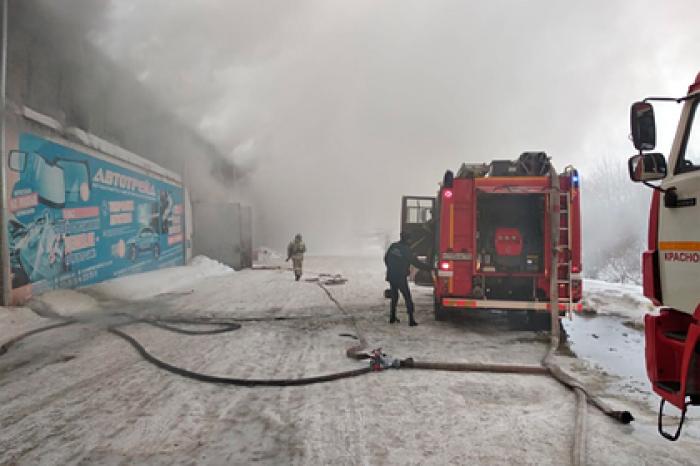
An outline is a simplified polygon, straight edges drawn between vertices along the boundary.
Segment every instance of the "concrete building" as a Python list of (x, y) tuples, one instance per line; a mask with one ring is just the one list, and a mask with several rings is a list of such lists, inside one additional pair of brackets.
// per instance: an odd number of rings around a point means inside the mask
[[(86, 38), (82, 24), (60, 15), (40, 0), (9, 1), (7, 58), (6, 119), (8, 126), (30, 127), (43, 134), (56, 137), (108, 155), (132, 153), (179, 176), (188, 192), (190, 253), (208, 255), (235, 268), (250, 266), (251, 211), (249, 207), (239, 204), (244, 194), (237, 190), (235, 164), (203, 137), (189, 124), (180, 120), (168, 107), (167, 102), (158, 101), (129, 71), (120, 67), (103, 54)], [(12, 148), (13, 138), (7, 138), (4, 157)]]

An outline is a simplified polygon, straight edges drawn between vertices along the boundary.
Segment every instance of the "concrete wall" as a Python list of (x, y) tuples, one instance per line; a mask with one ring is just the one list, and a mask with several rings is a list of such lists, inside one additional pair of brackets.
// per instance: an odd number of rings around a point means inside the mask
[(236, 168), (217, 149), (198, 134), (193, 128), (179, 120), (163, 103), (156, 100), (131, 74), (106, 58), (83, 36), (81, 31), (61, 24), (61, 19), (54, 17), (36, 1), (25, 0), (10, 3), (8, 38), (8, 97), (14, 105), (24, 105), (55, 118), (66, 127), (77, 127), (143, 156), (170, 170), (181, 173), (187, 168), (190, 173), (191, 191), (194, 199), (208, 197), (231, 198), (235, 195), (233, 183)]
[[(9, 111), (20, 115), (25, 106), (49, 116), (65, 128), (75, 127), (84, 130), (141, 156), (181, 175), (193, 203), (229, 203), (239, 201), (244, 194), (238, 191), (235, 181), (236, 171), (234, 164), (189, 125), (179, 120), (168, 108), (167, 103), (160, 102), (127, 70), (121, 68), (106, 57), (85, 38), (84, 31), (68, 18), (56, 16), (56, 9), (45, 8), (46, 1), (36, 0), (9, 1), (8, 34), (8, 75), (7, 90)], [(208, 224), (198, 225), (195, 217), (193, 229), (207, 230)], [(206, 244), (197, 245), (195, 240), (195, 250), (213, 250)], [(207, 241), (214, 236), (200, 234), (199, 241)], [(213, 229), (219, 230), (220, 225), (213, 224)], [(242, 263), (232, 264), (239, 268)], [(99, 10), (99, 5), (90, 8)]]
[[(195, 255), (202, 254), (210, 257), (214, 257), (237, 270), (252, 265), (252, 227), (251, 208), (237, 203), (195, 202), (192, 206), (192, 211), (194, 222), (192, 237)], [(209, 225), (202, 229), (201, 225)]]
[[(53, 289), (78, 287), (123, 275), (183, 264), (191, 252), (190, 229), (191, 209), (179, 175), (122, 149), (111, 153), (99, 148), (98, 139), (93, 136), (84, 139), (89, 145), (46, 125), (54, 123), (35, 113), (29, 113), (30, 117), (9, 113), (6, 117), (6, 148), (27, 151), (27, 141), (37, 136), (38, 140), (52, 143), (34, 153), (52, 160), (57, 157), (86, 162), (88, 180), (84, 197), (65, 198), (64, 205), (58, 206), (31, 196), (41, 195), (41, 186), (53, 186), (57, 180), (41, 181), (26, 173), (38, 173), (32, 164), (20, 171), (8, 170), (5, 194), (9, 202), (8, 221), (12, 221), (10, 247), (11, 262), (5, 261), (0, 269), (11, 277), (11, 292), (6, 301), (13, 305), (22, 304), (34, 295)], [(138, 215), (142, 208), (158, 202), (159, 188), (171, 192), (174, 203), (185, 208), (170, 215), (169, 232), (163, 229), (162, 219), (154, 226), (152, 214), (144, 220)], [(105, 182), (95, 179), (97, 166), (149, 183), (156, 191), (152, 194), (116, 184), (105, 189)], [(157, 248), (146, 254), (133, 248), (134, 255), (130, 257), (127, 244), (137, 236), (143, 227), (149, 227), (158, 233)], [(116, 200), (132, 204), (113, 213), (109, 206)], [(112, 218), (126, 214), (129, 219), (113, 223)], [(29, 198), (25, 205), (17, 202)], [(21, 134), (25, 142), (20, 143)]]

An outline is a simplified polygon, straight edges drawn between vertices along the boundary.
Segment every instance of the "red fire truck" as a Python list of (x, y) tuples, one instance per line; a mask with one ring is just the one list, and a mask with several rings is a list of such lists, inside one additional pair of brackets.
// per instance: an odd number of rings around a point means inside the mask
[[(554, 172), (548, 156), (542, 152), (525, 152), (516, 160), (495, 160), (488, 164), (463, 164), (456, 174), (447, 170), (436, 198), (407, 196), (403, 198), (402, 230), (410, 234), (416, 255), (432, 259), (437, 271), (434, 287), (434, 302), (435, 318), (440, 320), (451, 314), (477, 308), (520, 311), (527, 311), (531, 319), (546, 323), (549, 319), (551, 280), (556, 280), (560, 314), (581, 309), (582, 285), (581, 239), (579, 175), (572, 166), (559, 175)], [(554, 244), (558, 251), (555, 271), (551, 261)], [(415, 282), (425, 281), (425, 277), (418, 275)], [(553, 222), (559, 225), (554, 234)]]
[[(628, 160), (629, 172), (633, 181), (641, 182), (653, 188), (648, 231), (648, 249), (642, 256), (644, 295), (657, 306), (662, 306), (659, 313), (645, 315), (645, 351), (647, 372), (654, 390), (661, 398), (658, 421), (659, 432), (668, 439), (675, 440), (679, 437), (688, 405), (700, 405), (700, 280), (700, 205), (696, 202), (700, 194), (700, 113), (697, 109), (700, 104), (700, 73), (686, 95), (678, 98), (654, 97), (633, 104), (631, 110), (631, 127), (634, 144), (639, 153)], [(653, 108), (649, 101), (670, 101), (684, 104), (667, 165), (664, 154), (643, 152), (654, 149), (656, 132)], [(666, 400), (682, 411), (680, 423), (674, 435), (663, 431), (663, 408)], [(656, 180), (661, 180), (659, 185), (650, 184)]]

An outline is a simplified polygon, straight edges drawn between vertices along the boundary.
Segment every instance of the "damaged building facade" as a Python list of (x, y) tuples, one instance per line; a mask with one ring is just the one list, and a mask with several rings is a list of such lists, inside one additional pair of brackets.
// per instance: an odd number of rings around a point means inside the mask
[(81, 286), (133, 273), (186, 263), (193, 255), (204, 254), (237, 269), (250, 266), (252, 255), (252, 210), (244, 203), (245, 193), (238, 191), (235, 165), (145, 88), (129, 71), (120, 68), (94, 46), (79, 27), (44, 6), (46, 1), (9, 2), (7, 21), (6, 102), (4, 115), (3, 184), (5, 226), (3, 233), (3, 304), (19, 303), (48, 289)]

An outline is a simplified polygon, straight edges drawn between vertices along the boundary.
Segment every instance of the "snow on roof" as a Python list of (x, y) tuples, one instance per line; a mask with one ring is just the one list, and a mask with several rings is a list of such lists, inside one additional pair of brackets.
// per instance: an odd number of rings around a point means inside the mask
[(36, 111), (28, 107), (24, 106), (22, 109), (22, 116), (41, 125), (57, 131), (66, 137), (85, 146), (147, 171), (178, 183), (182, 182), (181, 176), (173, 171), (166, 169), (147, 159), (86, 131), (76, 127), (72, 127), (64, 128), (60, 122), (49, 116)]
[(49, 128), (55, 130), (59, 132), (63, 132), (63, 127), (60, 122), (53, 118), (49, 116), (36, 111), (23, 105), (21, 114), (26, 118)]
[(156, 164), (138, 155), (118, 146), (95, 135), (76, 127), (70, 127), (65, 130), (65, 134), (84, 145), (146, 170), (176, 181), (180, 184), (181, 180), (180, 175)]

